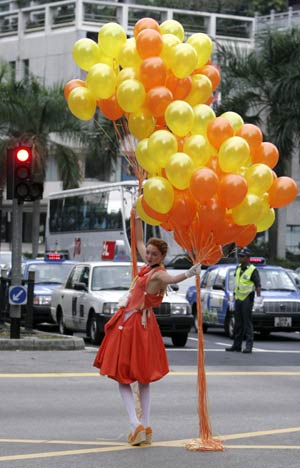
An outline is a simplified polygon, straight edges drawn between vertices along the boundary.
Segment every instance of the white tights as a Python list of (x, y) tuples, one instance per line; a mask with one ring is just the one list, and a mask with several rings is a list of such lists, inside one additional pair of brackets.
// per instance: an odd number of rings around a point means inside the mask
[(150, 385), (138, 383), (142, 412), (142, 417), (140, 422), (137, 416), (134, 398), (133, 392), (131, 386), (128, 384), (123, 384), (119, 383), (119, 390), (125, 406), (127, 413), (129, 417), (130, 425), (133, 432), (136, 429), (138, 425), (142, 424), (146, 429), (150, 424), (150, 408), (151, 404), (150, 397)]

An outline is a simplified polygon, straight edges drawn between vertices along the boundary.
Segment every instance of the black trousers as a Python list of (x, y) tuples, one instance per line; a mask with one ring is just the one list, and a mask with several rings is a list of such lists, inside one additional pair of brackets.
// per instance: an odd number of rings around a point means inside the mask
[(235, 320), (234, 339), (233, 346), (237, 348), (241, 348), (244, 337), (246, 341), (246, 349), (252, 349), (253, 345), (253, 328), (252, 317), (253, 299), (249, 295), (246, 299), (242, 300), (235, 300), (235, 310), (234, 314)]

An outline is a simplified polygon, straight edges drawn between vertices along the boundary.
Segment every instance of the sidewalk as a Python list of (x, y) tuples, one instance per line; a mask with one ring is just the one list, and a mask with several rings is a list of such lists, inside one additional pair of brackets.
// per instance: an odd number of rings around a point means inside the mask
[(84, 340), (79, 337), (40, 332), (36, 330), (28, 331), (21, 327), (20, 339), (10, 339), (10, 324), (3, 324), (0, 329), (0, 350), (10, 351), (21, 350), (27, 351), (38, 350), (44, 351), (53, 350), (79, 350), (84, 349), (85, 345)]

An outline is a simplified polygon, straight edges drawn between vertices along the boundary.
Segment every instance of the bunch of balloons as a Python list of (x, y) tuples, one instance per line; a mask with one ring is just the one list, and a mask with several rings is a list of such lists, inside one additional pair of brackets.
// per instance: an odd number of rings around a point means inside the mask
[(153, 18), (143, 18), (134, 25), (134, 37), (127, 39), (124, 29), (118, 23), (108, 23), (99, 30), (98, 43), (86, 38), (78, 40), (73, 47), (73, 57), (77, 65), (87, 72), (85, 81), (77, 79), (69, 81), (65, 87), (65, 95), (70, 110), (78, 119), (90, 120), (98, 107), (104, 116), (114, 122), (123, 117), (127, 120), (129, 132), (138, 140), (135, 152), (137, 162), (147, 175), (142, 194), (137, 201), (137, 210), (141, 218), (148, 223), (173, 231), (175, 239), (181, 246), (193, 254), (194, 259), (205, 264), (215, 263), (222, 255), (222, 246), (233, 242), (243, 247), (253, 240), (257, 232), (267, 230), (275, 220), (275, 208), (284, 206), (293, 201), (297, 193), (297, 187), (293, 179), (286, 177), (277, 177), (273, 170), (279, 159), (278, 149), (271, 142), (263, 142), (262, 132), (257, 126), (245, 123), (239, 114), (229, 111), (217, 117), (210, 105), (220, 81), (219, 69), (211, 64), (212, 42), (207, 34), (195, 33), (184, 42), (185, 33), (182, 25), (174, 20), (168, 20), (159, 25)]

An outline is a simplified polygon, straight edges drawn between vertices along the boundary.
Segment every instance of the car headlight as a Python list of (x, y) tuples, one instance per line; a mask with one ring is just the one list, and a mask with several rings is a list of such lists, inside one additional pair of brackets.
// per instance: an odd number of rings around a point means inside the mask
[(51, 295), (42, 295), (40, 296), (34, 296), (33, 303), (35, 305), (50, 305), (51, 303)]
[(171, 314), (174, 315), (187, 315), (189, 310), (189, 306), (187, 304), (181, 303), (172, 303), (171, 306)]
[(117, 303), (105, 303), (103, 304), (103, 308), (102, 310), (103, 314), (108, 315), (113, 315), (117, 310)]

